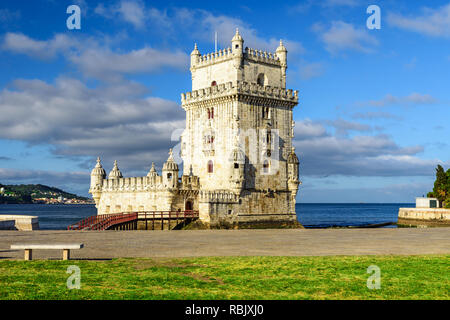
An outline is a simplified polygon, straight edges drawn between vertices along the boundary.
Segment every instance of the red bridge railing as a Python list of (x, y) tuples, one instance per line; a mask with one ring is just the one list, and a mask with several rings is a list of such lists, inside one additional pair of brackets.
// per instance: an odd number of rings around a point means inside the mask
[(68, 226), (67, 230), (105, 230), (115, 225), (124, 223), (129, 222), (136, 221), (138, 218), (138, 213), (120, 213), (122, 214), (117, 214), (97, 215), (88, 217), (74, 224)]
[(133, 222), (140, 220), (162, 220), (166, 219), (173, 220), (171, 219), (181, 220), (199, 218), (199, 211), (188, 210), (186, 211), (156, 211), (134, 212), (128, 212), (116, 214), (108, 214), (91, 216), (84, 219), (67, 227), (68, 230), (106, 230), (116, 225)]

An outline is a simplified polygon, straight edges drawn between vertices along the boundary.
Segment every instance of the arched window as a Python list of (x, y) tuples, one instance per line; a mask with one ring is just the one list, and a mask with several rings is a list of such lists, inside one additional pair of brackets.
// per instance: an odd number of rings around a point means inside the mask
[(207, 164), (207, 169), (208, 173), (213, 173), (213, 161), (211, 160), (209, 160)]
[(257, 78), (257, 84), (261, 86), (263, 86), (268, 85), (267, 80), (267, 78), (264, 73), (260, 73)]
[(211, 117), (211, 113), (209, 108), (207, 109), (208, 119), (212, 118)]
[(171, 179), (172, 178), (172, 174), (170, 173), (167, 174), (167, 179)]
[(211, 119), (214, 119), (214, 108), (211, 108)]
[(216, 86), (217, 84), (217, 82), (216, 81), (212, 81), (211, 86)]

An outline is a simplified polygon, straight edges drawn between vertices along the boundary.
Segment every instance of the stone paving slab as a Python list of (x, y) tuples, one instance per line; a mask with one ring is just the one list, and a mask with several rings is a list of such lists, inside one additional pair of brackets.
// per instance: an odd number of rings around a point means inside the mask
[[(210, 256), (313, 256), (336, 255), (391, 255), (446, 254), (450, 254), (450, 228), (438, 228), (408, 229), (384, 228), (382, 229), (276, 229), (254, 230), (197, 230), (175, 231), (41, 231), (0, 231), (0, 259), (23, 259), (23, 250), (11, 250), (9, 245), (20, 243), (52, 243), (71, 242), (84, 243), (84, 249), (73, 251), (71, 259), (90, 259), (97, 260), (124, 257), (187, 257)], [(52, 250), (35, 250), (32, 259), (60, 259), (60, 253)]]

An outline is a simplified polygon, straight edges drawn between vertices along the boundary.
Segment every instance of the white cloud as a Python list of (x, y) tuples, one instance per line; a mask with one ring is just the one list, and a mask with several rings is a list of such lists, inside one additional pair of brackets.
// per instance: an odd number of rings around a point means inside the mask
[(133, 50), (122, 54), (113, 52), (109, 49), (88, 49), (77, 55), (73, 55), (69, 58), (72, 62), (79, 66), (82, 71), (86, 74), (98, 78), (107, 78), (114, 74), (125, 74), (148, 73), (160, 70), (169, 67), (181, 70), (187, 69), (189, 64), (188, 57), (185, 52), (177, 51), (173, 52), (160, 50), (148, 47), (137, 50)]
[[(244, 40), (244, 45), (252, 48), (274, 52), (279, 44), (280, 38), (271, 38), (267, 39), (260, 36), (257, 31), (248, 24), (237, 17), (231, 17), (223, 15), (216, 15), (204, 10), (197, 10), (179, 9), (176, 13), (176, 20), (181, 22), (182, 25), (190, 27), (189, 31), (192, 31), (195, 38), (207, 41), (212, 41), (215, 32), (217, 31), (220, 45), (226, 47), (230, 46), (230, 42), (234, 35), (237, 27)], [(304, 52), (305, 50), (301, 43), (287, 39), (283, 39), (283, 42), (290, 53), (299, 54)]]
[(362, 106), (385, 107), (391, 105), (425, 105), (433, 104), (438, 102), (439, 100), (428, 94), (422, 94), (414, 92), (407, 96), (399, 97), (391, 94), (387, 94), (386, 96), (379, 100), (372, 100), (365, 102), (359, 102), (356, 104)]
[(358, 112), (353, 114), (352, 113), (352, 118), (355, 119), (373, 120), (374, 119), (394, 119), (401, 120), (402, 118), (396, 115), (386, 112)]
[[(436, 165), (443, 162), (438, 159), (423, 159), (417, 156), (425, 150), (422, 146), (416, 146), (402, 147), (396, 144), (389, 136), (380, 134), (374, 135), (354, 135), (350, 137), (346, 135), (334, 135), (327, 131), (322, 121), (318, 122), (307, 119), (296, 123), (295, 130), (295, 137), (293, 143), (300, 158), (302, 176), (327, 176), (331, 175), (350, 176), (376, 176), (385, 177), (408, 176), (428, 176), (433, 175), (433, 171)], [(340, 130), (352, 130), (358, 132), (370, 131), (370, 128), (365, 125), (338, 119), (337, 121), (324, 121), (329, 125), (334, 128), (336, 132)]]
[[(238, 28), (245, 41), (245, 46), (272, 52), (278, 47), (280, 39), (272, 37), (268, 39), (259, 35), (258, 32), (247, 23), (238, 17), (234, 17), (223, 15), (216, 15), (206, 10), (200, 9), (176, 8), (170, 10), (162, 10), (152, 7), (148, 7), (140, 1), (128, 0), (113, 4), (107, 8), (101, 3), (96, 9), (97, 13), (109, 19), (113, 19), (118, 16), (137, 27), (142, 28), (144, 24), (147, 30), (157, 29), (161, 33), (172, 36), (177, 35), (184, 34), (195, 41), (207, 41), (212, 43), (214, 38), (214, 33), (217, 32), (218, 36), (219, 45), (223, 47), (230, 47), (230, 42), (234, 35), (236, 28)], [(125, 3), (129, 3), (130, 7), (138, 7), (144, 16), (139, 15), (138, 21), (133, 22), (125, 18), (125, 13), (117, 9)], [(288, 39), (282, 39), (290, 53), (303, 53), (305, 50), (300, 42), (295, 41)]]
[(49, 40), (35, 40), (21, 33), (6, 33), (3, 40), (2, 49), (13, 52), (24, 54), (41, 59), (49, 59), (60, 53), (66, 53), (79, 45), (78, 41), (63, 34), (58, 34)]
[(450, 37), (450, 3), (435, 9), (429, 8), (424, 8), (421, 15), (413, 16), (405, 16), (400, 14), (392, 13), (388, 14), (387, 19), (388, 23), (403, 29), (435, 37)]
[(95, 13), (110, 19), (114, 19), (118, 17), (128, 23), (132, 24), (135, 28), (140, 29), (145, 26), (146, 12), (145, 4), (139, 0), (122, 0), (110, 6), (106, 7), (101, 3), (94, 10)]
[(181, 107), (174, 102), (155, 97), (144, 97), (145, 89), (136, 83), (125, 82), (112, 84), (107, 87), (89, 88), (78, 80), (59, 77), (53, 85), (40, 80), (18, 80), (14, 82), (12, 89), (4, 89), (0, 94), (0, 109), (2, 113), (0, 120), (0, 138), (24, 141), (33, 144), (45, 144), (53, 146), (53, 152), (60, 155), (78, 157), (94, 157), (101, 154), (110, 162), (114, 158), (127, 160), (125, 168), (145, 168), (152, 160), (159, 161), (165, 160), (167, 150), (171, 144), (176, 144), (170, 140), (171, 133), (178, 128), (184, 128), (184, 113)]
[(185, 52), (179, 51), (160, 50), (146, 46), (140, 49), (132, 50), (128, 52), (117, 52), (110, 48), (109, 44), (113, 43), (114, 39), (105, 38), (101, 40), (93, 38), (79, 38), (62, 34), (56, 34), (53, 38), (46, 40), (36, 40), (19, 33), (6, 33), (2, 46), (3, 50), (5, 50), (16, 53), (25, 54), (38, 59), (50, 59), (55, 57), (60, 54), (79, 68), (86, 75), (103, 79), (115, 79), (119, 78), (124, 74), (132, 74), (145, 72), (149, 73), (157, 71), (167, 67), (181, 70), (185, 70), (189, 64), (188, 56)]
[(356, 122), (348, 121), (340, 118), (340, 119), (328, 121), (326, 122), (331, 125), (335, 128), (335, 131), (338, 136), (347, 135), (350, 131), (367, 132), (372, 131), (372, 127), (366, 124), (364, 124)]
[(341, 21), (332, 21), (331, 26), (327, 29), (322, 23), (318, 23), (313, 26), (313, 31), (317, 32), (320, 38), (325, 44), (326, 49), (331, 53), (335, 54), (341, 52), (349, 50), (367, 53), (373, 52), (374, 47), (378, 45), (378, 40), (367, 32), (364, 27), (356, 28), (351, 24)]

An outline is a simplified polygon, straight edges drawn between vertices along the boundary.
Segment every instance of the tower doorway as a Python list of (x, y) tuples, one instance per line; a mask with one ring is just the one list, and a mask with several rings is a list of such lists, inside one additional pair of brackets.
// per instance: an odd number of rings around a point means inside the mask
[(193, 210), (193, 205), (192, 201), (188, 200), (189, 201), (186, 201), (185, 205), (185, 209), (186, 211), (190, 211)]

